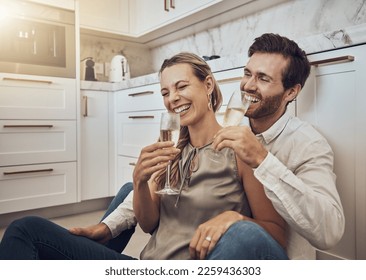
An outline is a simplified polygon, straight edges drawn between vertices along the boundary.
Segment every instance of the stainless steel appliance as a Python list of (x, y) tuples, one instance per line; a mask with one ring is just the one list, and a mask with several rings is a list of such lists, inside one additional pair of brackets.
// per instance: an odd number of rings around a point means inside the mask
[(75, 68), (75, 15), (74, 11), (62, 9), (40, 4), (15, 0), (0, 0), (0, 36), (1, 40), (0, 49), (0, 72), (23, 74), (40, 75), (62, 77), (75, 78), (76, 71)]

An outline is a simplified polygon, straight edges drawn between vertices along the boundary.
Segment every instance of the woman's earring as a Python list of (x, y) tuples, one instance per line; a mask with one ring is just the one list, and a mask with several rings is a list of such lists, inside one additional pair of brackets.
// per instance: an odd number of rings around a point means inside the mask
[(212, 99), (212, 94), (209, 94), (208, 97), (209, 101), (208, 104), (208, 108), (210, 111), (213, 110)]

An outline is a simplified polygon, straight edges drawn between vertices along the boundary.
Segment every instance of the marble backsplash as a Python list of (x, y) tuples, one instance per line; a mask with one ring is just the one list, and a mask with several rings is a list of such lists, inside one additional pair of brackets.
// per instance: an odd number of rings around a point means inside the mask
[[(141, 77), (138, 81), (144, 80), (145, 75), (148, 83), (155, 81), (157, 72), (163, 60), (181, 51), (190, 51), (202, 56), (221, 55), (220, 59), (208, 62), (214, 71), (218, 71), (243, 66), (247, 59), (247, 50), (255, 38), (266, 32), (278, 33), (294, 40), (308, 53), (312, 53), (337, 48), (358, 44), (366, 42), (366, 0), (288, 0), (288, 1), (247, 16), (233, 20), (221, 25), (202, 32), (194, 33), (194, 26), (188, 27), (192, 29), (192, 35), (160, 46), (149, 49), (149, 46), (121, 41), (116, 39), (104, 38), (88, 35), (81, 35), (81, 58), (88, 56), (93, 56), (96, 62), (109, 62), (114, 55), (122, 52), (128, 59), (131, 71), (131, 77)], [(131, 81), (125, 84), (134, 85), (135, 83)], [(104, 77), (101, 81), (108, 79)]]
[(182, 51), (190, 51), (202, 56), (220, 55), (222, 57), (229, 57), (243, 54), (240, 64), (243, 65), (246, 61), (246, 53), (254, 38), (268, 32), (277, 33), (290, 38), (297, 42), (307, 53), (317, 52), (366, 42), (366, 0), (291, 0), (251, 15), (234, 20), (222, 25), (155, 48), (151, 50), (153, 68), (156, 72), (164, 59)]

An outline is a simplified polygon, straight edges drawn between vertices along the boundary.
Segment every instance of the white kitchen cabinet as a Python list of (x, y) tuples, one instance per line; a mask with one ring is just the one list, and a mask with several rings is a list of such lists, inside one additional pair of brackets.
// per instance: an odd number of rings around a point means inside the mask
[(116, 100), (115, 108), (116, 146), (116, 168), (115, 193), (125, 183), (132, 180), (132, 175), (133, 169), (142, 148), (157, 141), (159, 136), (159, 125), (161, 112), (166, 111), (164, 106), (162, 97), (160, 91), (160, 84), (159, 83), (148, 85), (123, 90), (116, 92), (115, 100)]
[(22, 75), (6, 73), (0, 73), (0, 119), (64, 119), (76, 120), (76, 114), (75, 80), (71, 79), (51, 77), (45, 77)]
[[(90, 29), (119, 35), (127, 40), (142, 43), (149, 43), (156, 39), (160, 39), (167, 35), (169, 40), (181, 38), (185, 36), (217, 26), (226, 22), (266, 8), (289, 0), (202, 0), (198, 1), (192, 0), (109, 0), (105, 1), (91, 0), (79, 0), (80, 14), (80, 27), (86, 30), (82, 31), (88, 33)], [(192, 29), (188, 27), (195, 25)]]
[(8, 166), (29, 164), (38, 163), (64, 162), (67, 161), (76, 161), (76, 121), (32, 120), (0, 120), (0, 166)]
[(130, 18), (129, 0), (108, 0), (104, 1), (96, 0), (79, 0), (80, 22), (80, 27), (83, 28), (96, 30), (110, 33), (123, 34), (129, 34), (129, 16)]
[(77, 192), (77, 184), (76, 161), (72, 162), (64, 162), (45, 164), (38, 164), (0, 167), (0, 214), (52, 206), (76, 202)]
[(100, 198), (109, 196), (109, 98), (110, 92), (104, 91), (100, 91), (82, 90), (81, 93), (82, 114), (80, 124), (81, 122), (81, 199), (84, 200)]
[(71, 79), (37, 76), (0, 73), (0, 207), (0, 213), (6, 213), (77, 202), (77, 128), (76, 105), (76, 79)]
[(163, 104), (163, 99), (160, 92), (160, 84), (156, 83), (156, 84), (147, 85), (134, 88), (127, 89), (120, 92), (117, 92), (116, 97), (116, 112), (120, 113), (125, 112), (145, 111), (165, 109), (164, 102)]
[[(366, 76), (366, 45), (358, 46), (315, 54), (309, 56), (310, 61), (320, 61), (317, 66), (313, 66), (311, 74), (303, 90), (297, 99), (297, 114), (301, 119), (309, 121), (327, 138), (334, 152), (335, 161), (334, 166), (337, 177), (337, 186), (344, 209), (346, 224), (346, 229), (343, 237), (339, 244), (331, 250), (319, 253), (319, 258), (327, 258), (330, 254), (340, 258), (351, 259), (366, 259), (366, 243), (365, 239), (366, 233), (366, 174), (365, 170), (366, 162), (366, 111), (364, 107), (366, 103), (366, 96), (364, 88), (364, 80)], [(332, 64), (322, 60), (332, 59)]]
[(73, 0), (26, 0), (26, 1), (38, 3), (48, 5), (65, 9), (74, 10), (75, 10), (75, 1)]
[(135, 0), (131, 5), (131, 9), (134, 15), (131, 22), (136, 34), (143, 34), (154, 30), (194, 13), (206, 8), (216, 3), (221, 2), (221, 0), (203, 0), (199, 1), (193, 0), (157, 0), (153, 1), (149, 0)]
[(133, 157), (138, 157), (142, 148), (147, 145), (154, 143), (158, 140), (160, 131), (159, 126), (161, 113), (167, 110), (159, 110), (157, 111), (129, 112), (127, 113), (119, 113), (117, 117), (118, 129), (117, 128), (118, 150), (117, 149), (118, 155)]

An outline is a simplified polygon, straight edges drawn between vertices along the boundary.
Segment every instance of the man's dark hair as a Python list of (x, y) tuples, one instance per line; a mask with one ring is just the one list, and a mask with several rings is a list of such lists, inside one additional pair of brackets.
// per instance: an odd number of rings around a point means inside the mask
[(255, 53), (275, 53), (282, 54), (289, 62), (287, 67), (282, 74), (282, 82), (285, 89), (289, 89), (297, 84), (300, 84), (302, 88), (309, 75), (310, 71), (310, 65), (305, 52), (293, 41), (285, 37), (275, 34), (271, 33), (267, 33), (255, 39), (253, 44), (250, 47), (248, 51), (248, 56), (251, 57)]

